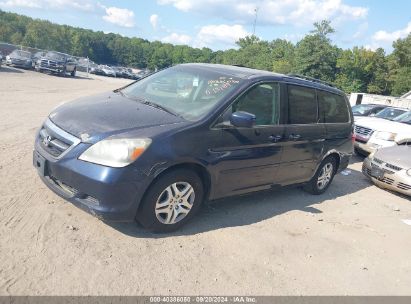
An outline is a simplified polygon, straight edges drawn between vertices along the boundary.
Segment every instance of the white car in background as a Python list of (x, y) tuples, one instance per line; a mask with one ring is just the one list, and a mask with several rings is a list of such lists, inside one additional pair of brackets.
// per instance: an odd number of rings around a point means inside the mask
[(356, 152), (363, 154), (368, 154), (376, 151), (380, 148), (400, 145), (404, 145), (411, 142), (411, 111), (409, 111), (391, 120), (387, 119), (374, 117), (366, 118), (356, 121), (354, 125), (354, 145)]
[(355, 116), (354, 114), (354, 121), (356, 122), (360, 120), (362, 121), (366, 119), (381, 118), (389, 120), (393, 120), (394, 119), (400, 115), (410, 110), (403, 108), (391, 107), (387, 107), (383, 109), (382, 109), (376, 113), (369, 116)]

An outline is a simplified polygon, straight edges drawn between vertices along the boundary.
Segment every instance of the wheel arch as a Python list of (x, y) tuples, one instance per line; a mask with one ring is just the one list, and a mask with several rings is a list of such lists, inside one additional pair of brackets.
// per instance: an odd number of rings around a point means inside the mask
[(341, 155), (338, 151), (334, 150), (330, 150), (327, 154), (325, 154), (321, 162), (323, 162), (326, 158), (331, 157), (333, 157), (335, 159), (336, 163), (336, 168), (335, 172), (337, 173), (338, 172), (341, 161)]
[(145, 190), (143, 196), (142, 194), (141, 200), (139, 204), (137, 212), (139, 211), (142, 205), (141, 203), (148, 192), (151, 186), (162, 176), (172, 171), (180, 169), (187, 169), (195, 172), (200, 178), (203, 184), (204, 188), (204, 199), (206, 200), (210, 197), (212, 183), (211, 180), (211, 176), (209, 172), (206, 167), (198, 163), (192, 162), (185, 162), (181, 163), (173, 164), (169, 166), (164, 168), (160, 168), (155, 171), (153, 179)]

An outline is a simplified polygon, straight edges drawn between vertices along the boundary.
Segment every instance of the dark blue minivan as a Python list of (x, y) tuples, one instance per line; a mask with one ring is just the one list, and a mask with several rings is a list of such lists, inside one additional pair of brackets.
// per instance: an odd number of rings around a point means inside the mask
[(45, 184), (60, 196), (101, 219), (116, 221), (137, 221), (150, 230), (166, 232), (174, 230), (188, 221), (199, 209), (203, 201), (267, 189), (279, 185), (302, 184), (309, 193), (320, 194), (327, 189), (336, 173), (346, 168), (353, 150), (352, 133), (353, 115), (344, 92), (317, 80), (300, 76), (289, 76), (240, 67), (209, 64), (182, 64), (163, 70), (115, 91), (80, 99), (63, 105), (52, 111), (37, 134), (33, 156), (33, 163)]

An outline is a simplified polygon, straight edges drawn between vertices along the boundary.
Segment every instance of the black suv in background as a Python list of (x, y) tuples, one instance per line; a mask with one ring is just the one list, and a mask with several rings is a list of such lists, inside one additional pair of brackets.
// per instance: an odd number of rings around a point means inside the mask
[(347, 98), (342, 91), (313, 79), (306, 79), (239, 67), (208, 64), (182, 64), (154, 73), (124, 88), (65, 104), (53, 110), (37, 134), (33, 163), (45, 184), (56, 193), (96, 216), (107, 220), (128, 221), (136, 219), (146, 228), (156, 231), (171, 231), (186, 223), (198, 210), (204, 200), (210, 200), (267, 189), (279, 185), (302, 184), (307, 192), (320, 195), (328, 188), (336, 173), (346, 168), (353, 151), (352, 131), (353, 117)]
[(35, 64), (35, 69), (40, 72), (49, 72), (61, 75), (62, 76), (69, 74), (73, 77), (75, 77), (76, 71), (76, 62), (70, 55), (58, 52), (53, 51), (49, 51), (43, 56), (38, 59)]

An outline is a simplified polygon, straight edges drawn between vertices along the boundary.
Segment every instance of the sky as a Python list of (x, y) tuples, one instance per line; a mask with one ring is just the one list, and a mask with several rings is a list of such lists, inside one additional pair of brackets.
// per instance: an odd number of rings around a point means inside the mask
[(224, 50), (236, 47), (235, 43), (239, 38), (253, 34), (255, 21), (255, 35), (264, 40), (285, 39), (295, 43), (311, 30), (314, 22), (326, 19), (330, 20), (336, 31), (331, 37), (332, 41), (340, 47), (349, 48), (356, 46), (363, 46), (370, 49), (384, 48), (389, 54), (392, 50), (392, 41), (406, 37), (411, 31), (411, 1), (401, 0), (386, 1), (364, 0), (236, 0), (98, 0), (0, 0), (0, 9), (63, 24), (100, 31), (116, 33), (129, 37), (139, 37), (152, 41), (157, 40), (174, 44), (185, 44), (195, 47), (208, 47), (214, 50)]

